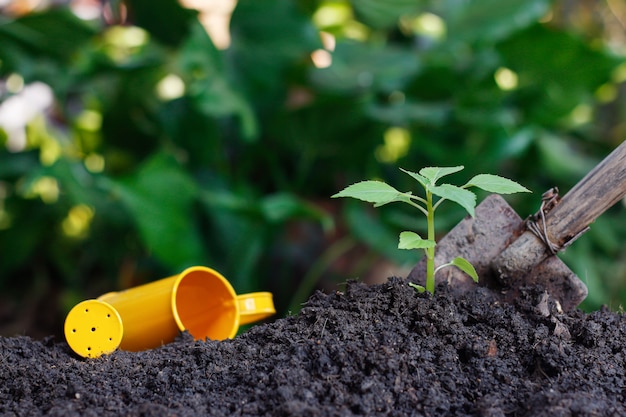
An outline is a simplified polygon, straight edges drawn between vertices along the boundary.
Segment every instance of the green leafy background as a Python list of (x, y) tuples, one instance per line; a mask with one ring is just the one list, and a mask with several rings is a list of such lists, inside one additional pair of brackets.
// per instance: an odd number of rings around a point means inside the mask
[[(19, 84), (45, 83), (54, 91), (54, 105), (28, 123), (26, 146), (9, 150), (10, 132), (0, 129), (0, 334), (60, 334), (65, 313), (81, 300), (168, 276), (197, 263), (222, 271), (238, 292), (272, 290), (280, 316), (295, 312), (315, 288), (330, 290), (350, 278), (379, 283), (391, 273), (403, 274), (418, 261), (419, 252), (397, 250), (398, 232), (426, 229), (420, 214), (396, 204), (373, 210), (369, 204), (329, 197), (358, 180), (384, 180), (401, 191), (418, 191), (412, 179), (398, 170), (398, 166), (416, 172), (424, 166), (466, 166), (464, 171), (450, 175), (450, 182), (461, 185), (478, 173), (490, 173), (512, 178), (535, 193), (506, 197), (523, 218), (537, 210), (542, 192), (555, 185), (565, 192), (625, 138), (626, 45), (618, 14), (626, 15), (626, 7), (615, 2), (584, 8), (582, 2), (535, 0), (396, 0), (384, 1), (238, 0), (230, 22), (231, 43), (227, 49), (217, 49), (196, 15), (173, 0), (111, 2), (113, 17), (82, 21), (65, 4), (17, 15), (6, 6), (0, 18), (0, 106), (22, 91)], [(561, 256), (588, 286), (590, 294), (582, 307), (591, 311), (604, 303), (617, 310), (626, 298), (626, 215), (621, 203), (595, 222), (590, 231)], [(159, 82), (172, 73), (184, 86), (184, 95), (169, 99), (158, 96)], [(443, 232), (464, 217), (462, 208), (441, 206), (436, 225)], [(318, 69), (310, 55), (326, 47), (333, 64)], [(323, 45), (320, 32), (332, 35), (335, 45)], [(502, 73), (514, 81), (508, 87), (497, 80)]]

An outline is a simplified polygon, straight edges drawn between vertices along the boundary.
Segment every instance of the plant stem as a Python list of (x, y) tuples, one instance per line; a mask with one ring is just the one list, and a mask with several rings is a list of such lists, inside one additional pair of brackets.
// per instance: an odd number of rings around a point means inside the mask
[[(427, 261), (427, 268), (425, 288), (429, 293), (434, 294), (435, 284), (434, 276), (435, 272), (434, 261), (435, 251), (435, 247), (426, 249)], [(434, 210), (432, 202), (433, 196), (431, 192), (427, 190), (426, 194), (427, 216), (428, 240), (435, 242), (434, 214)]]

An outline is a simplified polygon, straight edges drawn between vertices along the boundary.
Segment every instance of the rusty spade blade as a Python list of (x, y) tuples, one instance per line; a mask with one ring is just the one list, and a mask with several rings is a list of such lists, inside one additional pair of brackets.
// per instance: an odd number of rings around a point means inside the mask
[[(479, 276), (479, 285), (488, 287), (505, 300), (513, 300), (523, 286), (540, 284), (559, 302), (564, 310), (574, 309), (586, 298), (587, 286), (554, 254), (565, 248), (589, 228), (593, 221), (622, 198), (626, 193), (626, 142), (623, 142), (564, 196), (560, 200), (556, 197), (551, 199), (552, 207), (542, 206), (539, 212), (527, 221), (522, 220), (500, 195), (491, 195), (477, 206), (474, 218), (468, 216), (439, 241), (436, 248), (435, 266), (446, 263), (458, 256), (462, 256), (473, 264)], [(440, 269), (435, 277), (437, 282), (447, 282), (453, 291), (461, 293), (476, 285), (471, 278), (455, 267)], [(411, 281), (425, 283), (426, 261), (424, 257), (413, 269), (407, 278)]]

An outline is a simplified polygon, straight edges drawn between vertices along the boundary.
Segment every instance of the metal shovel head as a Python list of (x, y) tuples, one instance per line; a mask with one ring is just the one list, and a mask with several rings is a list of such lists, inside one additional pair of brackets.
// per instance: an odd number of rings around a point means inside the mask
[[(511, 301), (518, 295), (520, 287), (541, 284), (551, 296), (559, 302), (564, 310), (574, 309), (587, 295), (587, 288), (571, 270), (557, 256), (550, 256), (535, 266), (530, 272), (509, 281), (509, 285), (503, 285), (496, 273), (492, 270), (492, 261), (525, 231), (525, 223), (513, 209), (501, 196), (495, 194), (487, 197), (476, 208), (474, 217), (467, 216), (436, 244), (435, 267), (446, 263), (458, 256), (465, 258), (474, 266), (479, 277), (479, 285), (489, 288), (500, 298), (506, 301)], [(452, 291), (459, 294), (467, 291), (476, 285), (471, 277), (455, 267), (452, 266), (440, 269), (435, 276), (436, 283), (447, 282)], [(426, 258), (424, 257), (412, 270), (406, 279), (424, 286), (426, 273)]]

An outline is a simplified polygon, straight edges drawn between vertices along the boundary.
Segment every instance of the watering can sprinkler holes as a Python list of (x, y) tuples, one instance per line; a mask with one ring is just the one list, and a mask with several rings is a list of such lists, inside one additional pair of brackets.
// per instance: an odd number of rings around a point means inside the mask
[(87, 300), (78, 304), (69, 312), (65, 322), (65, 332), (67, 341), (70, 346), (75, 352), (84, 357), (95, 357), (112, 352), (117, 349), (121, 342), (123, 335), (123, 322), (117, 310), (107, 303), (99, 300)]

